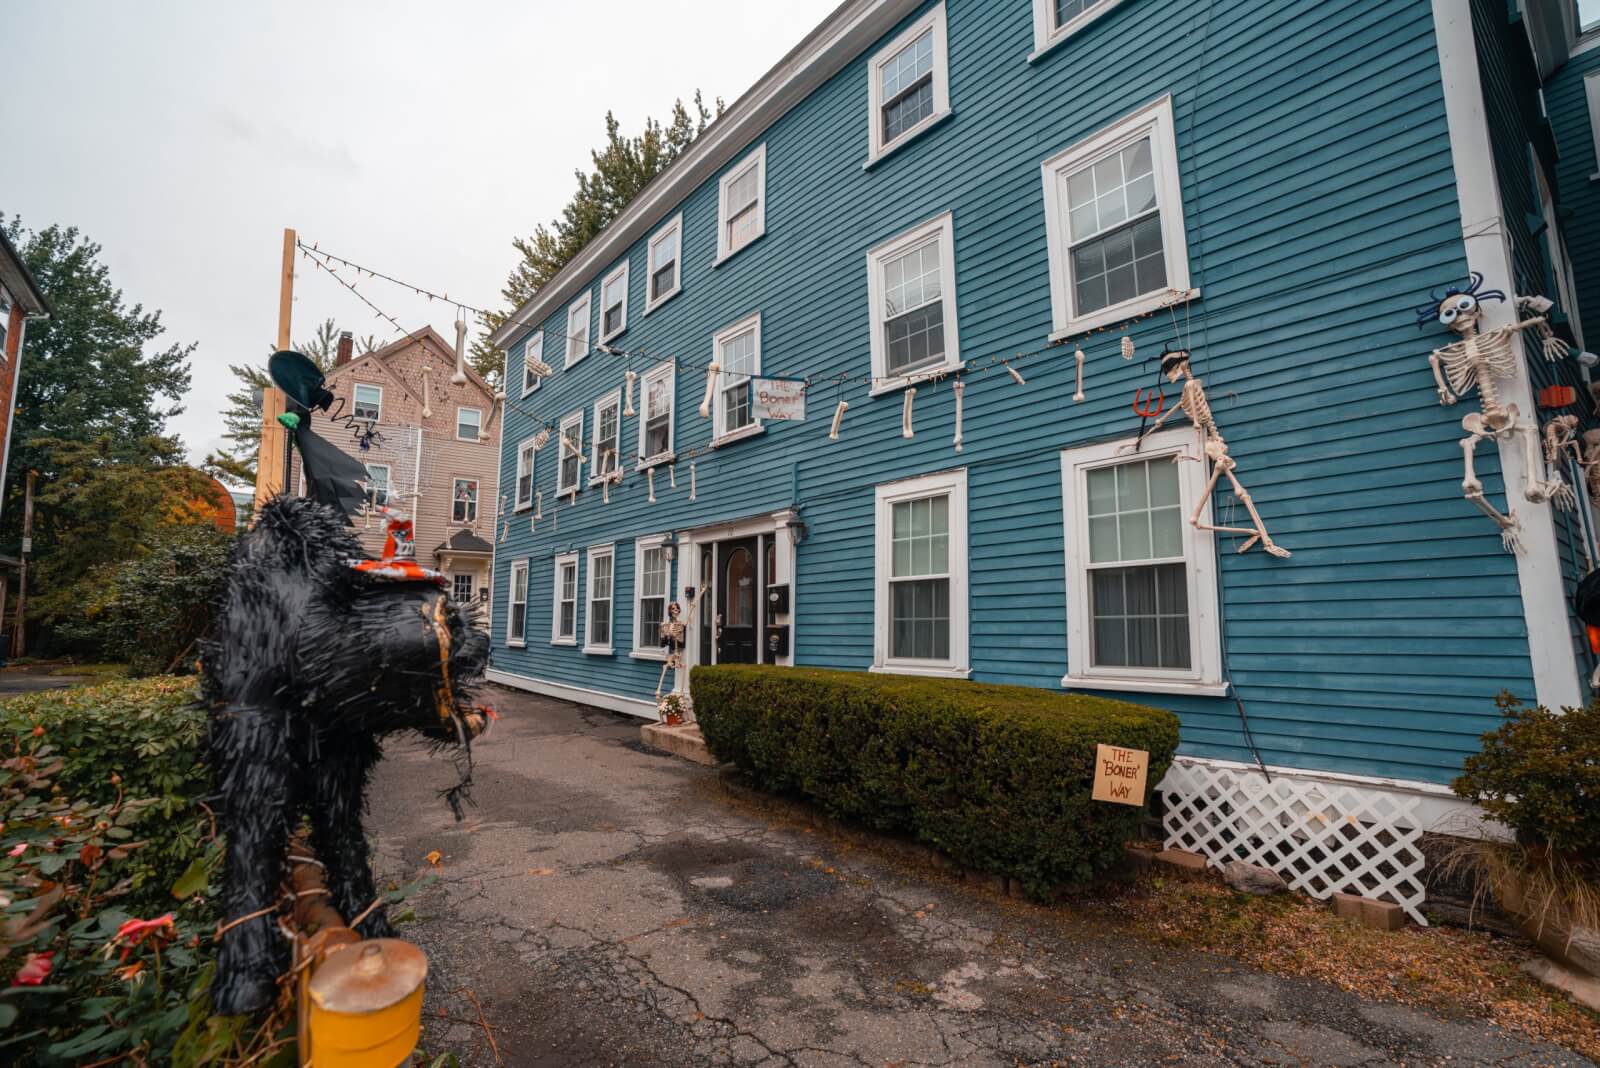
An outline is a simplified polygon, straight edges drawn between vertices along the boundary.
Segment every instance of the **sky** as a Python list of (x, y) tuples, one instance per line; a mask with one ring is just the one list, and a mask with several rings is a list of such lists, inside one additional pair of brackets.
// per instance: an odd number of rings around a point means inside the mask
[(1584, 26), (1589, 26), (1600, 20), (1600, 0), (1578, 0), (1580, 24)]
[[(589, 3), (383, 0), (283, 0), (218, 3), (213, 0), (6, 0), (8, 92), (0, 93), (0, 129), (7, 133), (0, 211), (34, 229), (53, 223), (76, 226), (95, 242), (127, 302), (161, 310), (166, 331), (159, 344), (197, 342), (184, 412), (169, 422), (196, 462), (221, 445), (223, 396), (235, 385), (227, 364), (264, 360), (276, 339), (282, 232), (288, 226), (321, 248), (476, 306), (500, 307), (500, 287), (517, 257), (509, 242), (558, 215), (604, 134), (604, 114), (612, 109), (628, 133), (699, 90), (731, 103), (827, 15), (837, 0), (666, 0)], [(323, 319), (384, 342), (398, 336), (354, 297), (302, 259), (294, 283), (293, 338), (308, 339)], [(410, 330), (429, 322), (451, 340), (455, 310), (374, 280), (363, 280), (363, 291)]]

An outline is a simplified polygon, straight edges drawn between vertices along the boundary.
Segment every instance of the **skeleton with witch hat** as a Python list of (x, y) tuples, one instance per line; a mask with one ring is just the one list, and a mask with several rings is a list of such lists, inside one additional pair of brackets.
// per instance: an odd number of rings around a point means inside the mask
[[(1286, 558), (1292, 554), (1272, 541), (1249, 493), (1234, 474), (1237, 464), (1228, 453), (1228, 447), (1217, 426), (1201, 380), (1190, 371), (1190, 353), (1186, 350), (1169, 348), (1161, 354), (1161, 372), (1172, 384), (1183, 383), (1179, 403), (1161, 414), (1145, 433), (1152, 433), (1178, 410), (1185, 411), (1201, 438), (1204, 454), (1211, 467), (1211, 474), (1188, 521), (1197, 530), (1250, 535), (1239, 547), (1238, 552), (1245, 552), (1257, 543), (1272, 556)], [(1235, 496), (1247, 511), (1252, 527), (1221, 526), (1201, 521), (1201, 516), (1220, 479), (1228, 479)], [(1198, 459), (1180, 454), (1174, 457), (1174, 462)]]
[(1483, 300), (1508, 300), (1504, 291), (1482, 289), (1483, 275), (1473, 272), (1466, 288), (1450, 287), (1442, 298), (1431, 294), (1429, 302), (1416, 308), (1418, 327), (1435, 320), (1461, 339), (1432, 351), (1429, 360), (1441, 405), (1451, 405), (1476, 385), (1481, 409), (1461, 419), (1467, 435), (1461, 442), (1464, 465), (1463, 491), (1467, 499), (1498, 525), (1506, 551), (1521, 552), (1521, 524), (1513, 507), (1502, 513), (1487, 499), (1474, 468), (1475, 447), (1486, 438), (1501, 443), (1521, 434), (1524, 459), (1524, 497), (1532, 503), (1565, 502), (1567, 486), (1560, 477), (1540, 477), (1539, 458), (1542, 453), (1536, 419), (1522, 417), (1516, 404), (1502, 402), (1498, 378), (1514, 378), (1520, 365), (1515, 338), (1530, 328), (1540, 340), (1541, 353), (1548, 362), (1568, 353), (1569, 346), (1552, 332), (1545, 314), (1554, 306), (1548, 298), (1533, 296), (1516, 298), (1516, 309), (1530, 317), (1490, 330), (1482, 329)]

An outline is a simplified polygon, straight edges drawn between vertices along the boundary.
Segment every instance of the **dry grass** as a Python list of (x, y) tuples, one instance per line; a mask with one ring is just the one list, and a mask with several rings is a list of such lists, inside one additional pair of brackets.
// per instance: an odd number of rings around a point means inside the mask
[(1519, 966), (1539, 952), (1531, 943), (1482, 931), (1437, 926), (1382, 933), (1336, 917), (1326, 905), (1288, 894), (1261, 899), (1239, 893), (1213, 879), (1180, 879), (1145, 874), (1124, 893), (1076, 902), (1079, 909), (1109, 915), (1143, 937), (1167, 944), (1222, 954), (1273, 973), (1317, 979), (1364, 997), (1422, 1006), (1456, 1016), (1464, 1014), (1568, 1047), (1591, 1058), (1600, 1058), (1600, 1017), (1523, 973)]

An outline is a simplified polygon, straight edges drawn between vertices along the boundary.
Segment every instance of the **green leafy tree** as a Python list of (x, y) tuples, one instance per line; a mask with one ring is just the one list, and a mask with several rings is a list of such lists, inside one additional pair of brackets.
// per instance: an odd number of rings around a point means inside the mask
[[(238, 381), (237, 387), (225, 397), (223, 416), (225, 428), (223, 436), (230, 444), (207, 456), (201, 467), (209, 473), (235, 482), (254, 484), (261, 427), (260, 392), (270, 384), (266, 365), (229, 365), (229, 369)], [(339, 331), (334, 319), (329, 318), (320, 323), (312, 339), (293, 346), (310, 358), (325, 372), (331, 368), (336, 357)], [(354, 355), (363, 355), (379, 347), (376, 338), (369, 336), (354, 339)]]
[[(642, 132), (635, 136), (624, 135), (614, 113), (606, 112), (606, 142), (591, 152), (593, 168), (588, 174), (576, 170), (577, 189), (559, 216), (548, 225), (538, 225), (531, 236), (515, 238), (512, 243), (520, 257), (501, 292), (509, 310), (484, 315), (486, 332), (474, 341), (470, 356), (472, 365), (486, 380), (498, 383), (504, 355), (487, 341), (487, 336), (567, 264), (625, 209), (646, 184), (675, 160), (714, 119), (698, 90), (693, 97), (693, 114), (681, 100), (675, 101), (670, 119), (665, 123), (647, 117)], [(715, 115), (721, 115), (724, 105), (719, 97), (715, 102)]]

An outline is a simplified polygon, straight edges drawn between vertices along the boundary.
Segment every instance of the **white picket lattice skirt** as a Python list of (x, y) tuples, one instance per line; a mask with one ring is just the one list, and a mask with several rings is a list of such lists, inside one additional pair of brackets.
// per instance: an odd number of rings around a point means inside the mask
[(1166, 846), (1201, 854), (1215, 868), (1237, 858), (1275, 871), (1294, 888), (1322, 900), (1341, 892), (1398, 903), (1418, 924), (1427, 924), (1420, 910), (1426, 894), (1422, 876), (1425, 859), (1420, 846), (1423, 830), (1416, 797), (1340, 783), (1274, 776), (1270, 784), (1261, 772), (1182, 761), (1175, 762), (1157, 788), (1164, 802), (1163, 828)]

